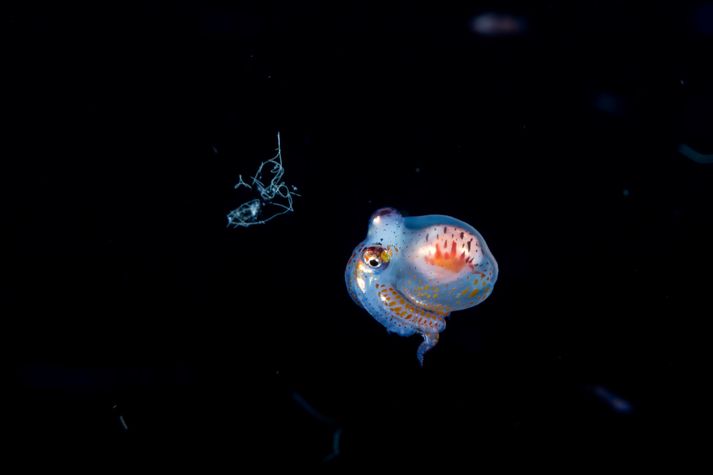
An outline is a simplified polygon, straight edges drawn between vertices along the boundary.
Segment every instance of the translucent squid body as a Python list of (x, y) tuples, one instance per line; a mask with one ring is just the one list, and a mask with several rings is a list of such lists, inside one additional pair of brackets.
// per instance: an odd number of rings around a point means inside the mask
[(388, 330), (405, 337), (418, 333), (424, 338), (416, 354), (422, 366), (424, 354), (438, 343), (439, 334), (446, 328), (445, 318), (453, 311), (466, 309), (482, 302), (490, 295), (498, 275), (498, 265), (479, 232), (467, 223), (445, 215), (432, 215), (404, 218), (396, 209), (384, 208), (372, 214), (366, 239), (356, 247), (348, 263), (345, 274), (347, 288), (352, 299)]

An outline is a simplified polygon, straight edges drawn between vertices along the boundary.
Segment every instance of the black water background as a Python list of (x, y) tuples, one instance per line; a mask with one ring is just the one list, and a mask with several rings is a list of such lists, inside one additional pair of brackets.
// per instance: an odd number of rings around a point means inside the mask
[[(504, 38), (482, 38), (467, 29), (469, 18), (497, 5), (443, 6), (402, 2), (388, 7), (367, 2), (271, 2), (153, 2), (80, 6), (27, 4), (11, 8), (6, 21), (6, 127), (2, 169), (5, 255), (2, 276), (4, 336), (11, 385), (7, 432), (31, 448), (38, 438), (58, 444), (74, 437), (111, 440), (103, 449), (120, 454), (152, 454), (166, 463), (250, 460), (268, 464), (318, 464), (330, 451), (332, 427), (310, 416), (292, 397), (296, 393), (343, 430), (338, 465), (439, 461), (472, 464), (487, 457), (527, 461), (530, 453), (554, 460), (574, 451), (585, 462), (643, 450), (643, 459), (655, 461), (675, 452), (676, 442), (690, 438), (706, 412), (702, 394), (709, 299), (711, 169), (676, 152), (681, 142), (711, 154), (712, 78), (705, 63), (712, 39), (694, 27), (698, 2), (623, 7), (615, 2), (544, 2), (526, 7), (514, 1), (499, 9), (528, 18), (527, 34)], [(389, 205), (407, 214), (449, 214), (472, 223), (485, 236), (500, 265), (501, 278), (492, 297), (478, 308), (454, 315), (423, 370), (415, 364), (416, 339), (392, 337), (349, 300), (341, 275), (352, 249), (364, 236), (371, 211)], [(287, 182), (300, 188), (294, 213), (254, 228), (226, 230), (224, 215), (242, 201), (232, 184), (270, 156), (281, 132)], [(600, 385), (632, 403), (632, 414), (618, 414), (592, 393)], [(140, 449), (147, 440), (162, 456)]]

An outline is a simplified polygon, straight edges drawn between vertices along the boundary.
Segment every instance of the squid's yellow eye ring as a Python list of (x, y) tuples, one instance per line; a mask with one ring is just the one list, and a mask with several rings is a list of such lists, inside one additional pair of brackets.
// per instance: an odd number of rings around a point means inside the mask
[(380, 256), (379, 256), (382, 262), (387, 263), (390, 261), (391, 257), (391, 253), (389, 250), (385, 249), (380, 253)]

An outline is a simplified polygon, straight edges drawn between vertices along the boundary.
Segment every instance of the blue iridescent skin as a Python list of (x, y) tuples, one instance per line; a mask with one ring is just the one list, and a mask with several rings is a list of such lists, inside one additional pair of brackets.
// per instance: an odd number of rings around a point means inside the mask
[(481, 303), (491, 294), (498, 275), (498, 265), (481, 234), (467, 223), (445, 215), (431, 215), (412, 217), (404, 217), (392, 207), (378, 210), (371, 216), (367, 236), (355, 249), (346, 267), (345, 278), (348, 291), (353, 300), (389, 331), (405, 337), (419, 333), (424, 338), (417, 351), (418, 362), (423, 365), (424, 354), (437, 344), (440, 334), (446, 327), (446, 319), (452, 311), (467, 309)]

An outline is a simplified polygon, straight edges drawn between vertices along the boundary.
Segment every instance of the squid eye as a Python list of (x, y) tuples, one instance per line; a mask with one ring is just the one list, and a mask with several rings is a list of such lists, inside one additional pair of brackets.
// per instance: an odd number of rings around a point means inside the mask
[(375, 269), (384, 268), (389, 262), (390, 255), (388, 251), (382, 247), (378, 246), (370, 246), (364, 250), (362, 255), (364, 263), (368, 265), (370, 268)]

